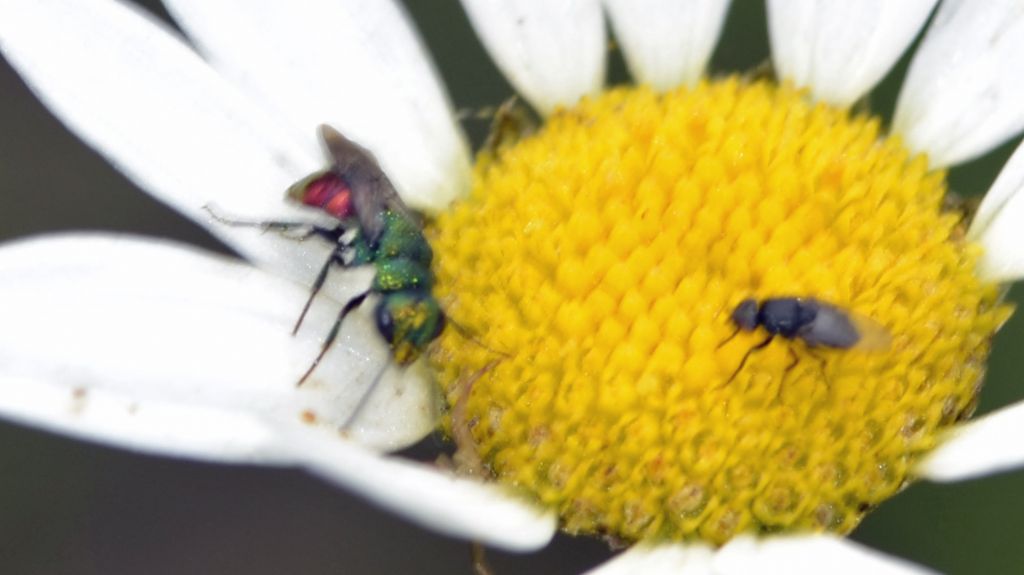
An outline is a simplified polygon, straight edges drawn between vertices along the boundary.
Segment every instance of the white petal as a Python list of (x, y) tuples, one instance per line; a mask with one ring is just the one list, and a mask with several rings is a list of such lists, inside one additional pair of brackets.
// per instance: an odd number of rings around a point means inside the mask
[(672, 575), (685, 573), (687, 575), (711, 575), (714, 553), (709, 546), (702, 544), (676, 544), (669, 543), (657, 545), (638, 544), (605, 563), (590, 571), (585, 575), (631, 575), (635, 574), (654, 575)]
[(971, 224), (969, 235), (971, 240), (980, 242), (985, 249), (978, 272), (982, 277), (990, 280), (1004, 282), (1016, 280), (1024, 277), (1024, 196), (1020, 193), (1024, 188), (1024, 147), (1019, 145), (984, 198)]
[(556, 520), (553, 514), (518, 500), (497, 486), (457, 477), (430, 466), (376, 455), (322, 431), (293, 424), (282, 427), (282, 432), (305, 465), (325, 478), (343, 486), (423, 527), (451, 536), (468, 539), (512, 551), (533, 551), (549, 543), (556, 529)]
[(940, 7), (912, 63), (898, 101), (892, 130), (902, 134), (912, 149), (928, 153), (933, 166), (945, 166), (973, 159), (1005, 141), (1024, 128), (1024, 57), (1024, 4), (1015, 0), (995, 0), (984, 2), (961, 0), (946, 0)]
[(912, 41), (934, 7), (936, 0), (902, 0), (898, 2), (883, 0), (860, 0), (856, 2), (768, 0), (768, 17), (773, 62), (780, 78), (792, 80), (799, 86), (808, 86), (816, 99), (838, 105), (848, 105), (870, 90), (888, 71)]
[(684, 84), (692, 84), (700, 78), (716, 44), (729, 6), (729, 0), (696, 0), (683, 2), (676, 0), (603, 0), (616, 35), (621, 44), (628, 67), (636, 79), (663, 91)]
[(469, 165), (467, 146), (452, 114), (447, 97), (426, 52), (403, 10), (392, 0), (308, 0), (299, 4), (277, 0), (245, 1), (164, 0), (169, 10), (215, 67), (288, 119), (303, 134), (313, 135), (318, 125), (328, 123), (373, 151), (406, 200), (415, 207), (440, 209), (468, 189)]
[(930, 480), (945, 482), (965, 480), (1018, 468), (1024, 465), (1024, 442), (1020, 441), (1024, 434), (1024, 401), (998, 410), (956, 427), (949, 434), (944, 443), (929, 454), (919, 465), (916, 471), (919, 475)]
[(132, 396), (84, 385), (75, 386), (76, 377), (63, 377), (61, 381), (13, 376), (0, 372), (0, 417), (16, 422), (83, 439), (112, 445), (130, 450), (162, 455), (226, 463), (247, 463), (269, 465), (295, 465), (294, 456), (280, 443), (278, 435), (269, 428), (258, 414), (201, 405)]
[(322, 164), (314, 133), (304, 134), (304, 142), (240, 95), (163, 25), (137, 9), (113, 1), (39, 0), (10, 0), (0, 3), (0, 50), (53, 113), (142, 188), (198, 221), (252, 259), (297, 280), (309, 283), (327, 254), (326, 247), (315, 244), (299, 246), (274, 234), (261, 234), (217, 224), (201, 208), (213, 202), (229, 213), (254, 217), (293, 217), (298, 213), (282, 203), (286, 186)]
[(544, 113), (549, 113), (559, 106), (573, 106), (583, 95), (596, 93), (603, 85), (606, 59), (605, 29), (599, 0), (462, 0), (463, 5), (484, 46), (514, 87), (532, 104)]
[[(324, 297), (317, 302), (296, 338), (289, 333), (308, 292), (295, 284), (273, 278), (252, 267), (168, 244), (111, 236), (75, 235), (15, 243), (0, 249), (0, 313), (5, 327), (0, 332), (0, 411), (7, 416), (78, 435), (156, 452), (208, 457), (220, 457), (220, 441), (228, 459), (241, 458), (248, 449), (257, 460), (268, 436), (260, 425), (244, 422), (261, 418), (312, 419), (335, 430), (346, 421), (374, 375), (388, 360), (388, 351), (365, 313), (356, 313), (348, 318), (337, 343), (311, 378), (299, 389), (295, 384), (316, 355), (339, 306)], [(434, 428), (436, 399), (432, 384), (410, 372), (406, 378), (386, 378), (352, 430), (356, 439), (381, 448), (393, 448), (413, 443)], [(232, 445), (227, 419), (207, 442), (193, 422), (214, 422), (220, 411), (230, 414), (239, 423), (240, 445)], [(357, 289), (367, 275), (346, 273), (334, 280)]]
[(875, 575), (904, 575), (934, 573), (926, 568), (871, 550), (849, 540), (830, 535), (809, 535), (776, 536), (759, 539), (749, 536), (735, 538), (718, 551), (714, 563), (714, 573), (724, 575), (745, 575), (751, 573), (762, 575), (816, 575), (822, 573), (860, 575), (868, 573)]

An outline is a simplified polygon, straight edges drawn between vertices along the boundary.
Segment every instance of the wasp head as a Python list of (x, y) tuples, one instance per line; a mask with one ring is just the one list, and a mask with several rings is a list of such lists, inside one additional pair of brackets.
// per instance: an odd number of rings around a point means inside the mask
[(416, 290), (385, 293), (376, 308), (375, 317), (379, 332), (390, 345), (395, 362), (401, 365), (408, 365), (417, 359), (431, 342), (439, 336), (445, 327), (445, 317), (436, 299), (428, 292)]

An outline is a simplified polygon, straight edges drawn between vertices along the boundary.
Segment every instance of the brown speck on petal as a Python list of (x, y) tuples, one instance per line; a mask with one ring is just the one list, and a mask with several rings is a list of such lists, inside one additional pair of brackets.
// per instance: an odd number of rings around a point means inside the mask
[(77, 415), (81, 413), (85, 407), (85, 401), (88, 395), (88, 389), (84, 387), (76, 387), (72, 390), (71, 397), (72, 400), (71, 405), (71, 412)]

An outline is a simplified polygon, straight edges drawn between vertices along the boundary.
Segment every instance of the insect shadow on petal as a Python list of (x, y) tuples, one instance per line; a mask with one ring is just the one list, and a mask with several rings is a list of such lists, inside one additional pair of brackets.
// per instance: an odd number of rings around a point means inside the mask
[[(333, 162), (328, 168), (304, 178), (289, 188), (288, 197), (305, 205), (320, 209), (338, 221), (332, 228), (303, 222), (236, 220), (219, 215), (206, 205), (207, 210), (215, 220), (225, 225), (257, 228), (280, 232), (298, 240), (319, 237), (332, 243), (333, 250), (315, 277), (310, 294), (292, 330), (294, 336), (333, 267), (374, 266), (375, 274), (369, 288), (348, 300), (342, 307), (317, 356), (297, 382), (299, 387), (311, 376), (336, 339), (345, 318), (372, 295), (378, 298), (373, 314), (378, 332), (389, 345), (392, 358), (398, 366), (407, 366), (420, 357), (430, 343), (439, 337), (448, 322), (438, 302), (432, 294), (434, 276), (431, 270), (433, 252), (423, 233), (420, 218), (403, 203), (391, 182), (371, 152), (330, 127), (322, 124), (319, 133)], [(375, 376), (341, 429), (347, 429), (355, 421), (387, 370), (386, 364)]]
[[(721, 348), (741, 331), (753, 332), (760, 327), (768, 333), (767, 337), (749, 349), (731, 375), (721, 386), (730, 383), (742, 370), (753, 353), (766, 348), (777, 336), (789, 340), (801, 340), (811, 349), (822, 348), (826, 349), (878, 351), (888, 349), (891, 343), (891, 339), (886, 329), (873, 320), (837, 306), (812, 297), (774, 297), (761, 300), (747, 298), (740, 302), (729, 316), (737, 329), (717, 347)], [(798, 358), (794, 351), (790, 349), (794, 361), (785, 369), (787, 373), (797, 364)], [(820, 358), (823, 375), (825, 359)]]

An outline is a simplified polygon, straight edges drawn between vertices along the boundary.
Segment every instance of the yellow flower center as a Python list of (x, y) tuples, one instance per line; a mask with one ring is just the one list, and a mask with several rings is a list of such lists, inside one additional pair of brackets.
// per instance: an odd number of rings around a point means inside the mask
[[(917, 460), (936, 445), (939, 431), (967, 417), (974, 408), (992, 335), (1009, 314), (994, 287), (974, 275), (979, 248), (964, 241), (961, 213), (944, 212), (945, 174), (928, 171), (925, 157), (912, 157), (897, 139), (881, 139), (878, 121), (809, 101), (795, 89), (733, 78), (659, 95), (643, 88), (619, 88), (552, 115), (539, 133), (478, 161), (472, 195), (441, 216), (429, 231), (436, 251), (437, 294), (460, 330), (446, 329), (430, 359), (452, 407), (448, 430), (475, 452), (492, 477), (557, 510), (567, 532), (607, 534), (624, 539), (702, 539), (720, 544), (739, 532), (794, 530), (849, 532), (869, 509), (907, 485)], [(867, 317), (888, 333), (889, 345), (876, 350), (812, 348), (803, 339), (778, 337), (762, 349), (752, 349), (769, 335), (763, 326), (739, 333), (731, 315), (741, 300), (790, 296), (815, 298), (855, 317)]]

